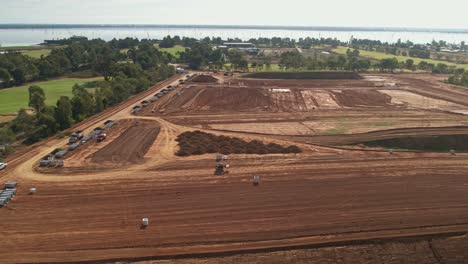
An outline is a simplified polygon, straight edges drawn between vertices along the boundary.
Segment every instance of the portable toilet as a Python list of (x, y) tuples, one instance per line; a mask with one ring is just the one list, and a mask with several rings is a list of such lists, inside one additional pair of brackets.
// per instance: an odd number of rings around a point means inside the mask
[(149, 224), (149, 218), (142, 218), (142, 225), (143, 227), (147, 227)]

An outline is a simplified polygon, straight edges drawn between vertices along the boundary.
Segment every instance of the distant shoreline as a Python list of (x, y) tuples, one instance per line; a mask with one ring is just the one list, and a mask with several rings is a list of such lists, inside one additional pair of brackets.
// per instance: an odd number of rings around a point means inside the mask
[(135, 24), (0, 24), (0, 29), (86, 29), (97, 28), (108, 29), (123, 28), (127, 29), (132, 28), (136, 28), (140, 29), (147, 28), (170, 28), (179, 29), (183, 28), (192, 29), (242, 29), (273, 30), (324, 31), (337, 31), (350, 32), (354, 31), (363, 32), (415, 32), (438, 33), (460, 33), (464, 34), (468, 33), (468, 29), (453, 29), (431, 28), (410, 28), (388, 27), (344, 27), (322, 26), (271, 26), (249, 25), (177, 25)]

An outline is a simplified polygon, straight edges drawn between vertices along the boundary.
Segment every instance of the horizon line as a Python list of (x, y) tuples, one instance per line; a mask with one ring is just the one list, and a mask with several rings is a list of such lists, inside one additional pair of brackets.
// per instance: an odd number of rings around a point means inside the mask
[(440, 33), (468, 33), (468, 29), (442, 28), (429, 28), (407, 27), (380, 27), (342, 26), (292, 26), (270, 25), (230, 25), (196, 24), (110, 24), (104, 23), (90, 24), (76, 23), (78, 24), (55, 23), (0, 23), (0, 29), (35, 29), (58, 28), (110, 28), (114, 27), (129, 28), (193, 28), (216, 29), (243, 29), (286, 30), (309, 30), (332, 31), (370, 31), (393, 32), (417, 32)]

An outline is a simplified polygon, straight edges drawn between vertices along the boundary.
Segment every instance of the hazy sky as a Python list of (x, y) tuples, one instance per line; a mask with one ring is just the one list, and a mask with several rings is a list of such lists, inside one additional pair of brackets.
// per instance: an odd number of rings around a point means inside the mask
[(325, 26), (415, 27), (428, 28), (457, 28), (468, 29), (468, 0), (447, 0), (443, 1), (425, 0), (392, 0), (388, 1), (372, 0), (290, 0), (284, 1), (262, 0), (232, 0), (228, 1), (216, 0), (0, 0), (0, 23), (34, 23), (121, 24), (179, 24), (234, 25), (272, 25)]

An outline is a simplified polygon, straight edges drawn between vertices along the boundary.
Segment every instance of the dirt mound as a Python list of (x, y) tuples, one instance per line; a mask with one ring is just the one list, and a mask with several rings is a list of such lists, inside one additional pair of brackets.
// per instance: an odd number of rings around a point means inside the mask
[(198, 75), (192, 79), (192, 82), (199, 83), (215, 83), (219, 80), (211, 75)]
[(302, 80), (311, 79), (319, 80), (350, 79), (355, 80), (362, 79), (360, 75), (355, 72), (260, 72), (256, 73), (253, 73), (242, 76), (247, 78), (268, 79), (298, 79)]
[(124, 132), (115, 140), (97, 152), (91, 157), (91, 161), (95, 163), (103, 163), (108, 162), (125, 164), (126, 163), (139, 163), (143, 161), (144, 156), (158, 136), (160, 129), (158, 124), (147, 122), (139, 122), (134, 124)]
[(177, 153), (178, 156), (200, 155), (208, 153), (216, 153), (229, 154), (233, 153), (238, 154), (262, 154), (285, 153), (298, 153), (302, 152), (299, 147), (295, 146), (284, 147), (274, 143), (266, 144), (260, 141), (255, 140), (248, 142), (238, 138), (223, 136), (219, 136), (199, 131), (192, 132), (186, 132), (179, 135), (177, 139), (179, 143), (180, 149)]
[(392, 98), (388, 95), (374, 90), (358, 91), (360, 90), (343, 90), (339, 92), (333, 92), (334, 96), (340, 105), (347, 107), (351, 107), (368, 106), (372, 107), (379, 106), (390, 106)]

